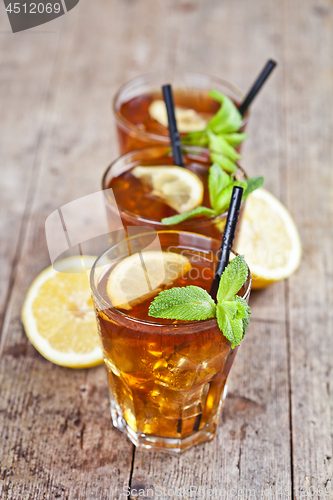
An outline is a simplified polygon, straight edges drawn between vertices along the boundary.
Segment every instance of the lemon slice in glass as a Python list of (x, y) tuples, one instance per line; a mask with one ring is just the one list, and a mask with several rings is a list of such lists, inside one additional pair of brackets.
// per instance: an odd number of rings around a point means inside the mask
[(128, 310), (155, 295), (160, 291), (162, 287), (170, 285), (179, 278), (187, 273), (192, 267), (187, 257), (173, 252), (151, 251), (143, 251), (125, 258), (118, 263), (111, 272), (108, 278), (107, 287), (107, 294), (113, 306), (122, 309)]
[[(175, 105), (175, 116), (176, 118), (178, 131), (181, 133), (188, 133), (196, 131), (204, 130), (206, 127), (208, 122), (194, 110), (189, 108), (183, 108)], [(163, 100), (155, 100), (150, 104), (149, 108), (149, 112), (150, 116), (164, 126), (164, 127), (168, 127), (168, 118), (165, 103)]]
[(185, 168), (177, 166), (137, 166), (131, 171), (132, 175), (151, 187), (153, 195), (163, 200), (169, 206), (179, 213), (185, 213), (201, 205), (203, 199), (204, 191), (202, 182), (196, 174)]
[[(73, 257), (57, 262), (58, 272), (51, 266), (38, 275), (28, 290), (22, 310), (22, 320), (28, 338), (41, 355), (53, 363), (63, 366), (74, 368), (83, 368), (97, 365), (103, 362), (102, 351), (98, 334), (96, 320), (89, 281), (89, 271), (82, 271), (82, 261), (80, 257)], [(97, 257), (83, 256), (86, 266), (91, 267)]]
[(238, 253), (243, 254), (253, 276), (252, 288), (262, 288), (270, 284), (288, 277), (297, 269), (300, 263), (302, 251), (301, 243), (297, 228), (290, 214), (284, 205), (267, 190), (260, 188), (254, 192), (247, 198), (241, 223), (240, 232), (235, 247)]

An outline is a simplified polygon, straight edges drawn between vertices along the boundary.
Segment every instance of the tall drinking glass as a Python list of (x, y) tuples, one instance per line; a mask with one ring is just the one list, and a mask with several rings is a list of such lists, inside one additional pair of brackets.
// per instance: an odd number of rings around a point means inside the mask
[[(204, 125), (218, 110), (221, 105), (209, 96), (210, 90), (214, 89), (228, 96), (238, 106), (244, 99), (243, 93), (234, 85), (222, 79), (194, 72), (176, 72), (169, 71), (148, 74), (136, 78), (124, 84), (115, 95), (113, 102), (113, 113), (115, 118), (120, 152), (121, 154), (153, 144), (165, 145), (169, 143), (169, 137), (168, 128), (152, 117), (150, 107), (152, 103), (163, 99), (161, 88), (164, 84), (172, 84), (175, 106), (192, 110), (202, 119)], [(240, 131), (244, 131), (248, 118), (248, 111), (244, 117), (242, 126)]]
[[(136, 446), (180, 453), (195, 445), (214, 438), (223, 403), (223, 397), (229, 372), (237, 352), (219, 329), (215, 319), (188, 322), (153, 318), (148, 315), (148, 308), (153, 298), (162, 289), (178, 286), (197, 285), (209, 291), (214, 274), (220, 242), (204, 236), (186, 232), (166, 231), (141, 234), (123, 241), (111, 247), (96, 260), (91, 272), (91, 284), (110, 387), (111, 413), (114, 426), (123, 431)], [(173, 280), (147, 291), (143, 283), (148, 269), (149, 279), (153, 276), (150, 264), (157, 255), (167, 256), (168, 268), (164, 268), (165, 276), (175, 271), (174, 263), (180, 259), (189, 263), (184, 271)], [(137, 298), (130, 308), (115, 307), (108, 291), (109, 283), (118, 271), (121, 265), (123, 287), (132, 282), (131, 293), (146, 290), (146, 295)], [(250, 293), (251, 274), (238, 294), (248, 301)], [(140, 264), (131, 270), (130, 263), (137, 258), (146, 264), (140, 271)], [(110, 293), (115, 294), (115, 287)]]
[[(132, 175), (131, 170), (138, 165), (148, 166), (173, 165), (173, 158), (170, 146), (164, 146), (156, 145), (129, 152), (115, 160), (107, 169), (102, 180), (102, 190), (112, 188), (117, 205), (115, 205), (114, 199), (109, 197), (106, 190), (106, 207), (110, 217), (119, 211), (120, 216), (125, 227), (138, 225), (149, 226), (157, 230), (181, 230), (199, 233), (220, 240), (226, 223), (227, 212), (211, 218), (200, 218), (184, 221), (176, 225), (167, 226), (162, 223), (163, 218), (178, 214), (172, 208), (151, 194), (151, 190), (139, 179)], [(209, 169), (212, 164), (209, 149), (193, 146), (183, 146), (183, 153), (185, 166), (199, 177), (203, 184), (204, 194), (202, 205), (210, 207), (208, 184), (208, 177)], [(246, 180), (247, 176), (243, 169), (238, 164), (234, 176), (237, 180)], [(244, 205), (242, 202), (240, 217), (238, 223), (239, 225)]]

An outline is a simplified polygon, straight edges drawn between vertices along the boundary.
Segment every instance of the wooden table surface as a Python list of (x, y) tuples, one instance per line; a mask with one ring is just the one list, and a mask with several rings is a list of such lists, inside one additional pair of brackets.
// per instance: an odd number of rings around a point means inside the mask
[[(332, 257), (333, 215), (333, 118), (332, 103), (333, 81), (333, 4), (331, 0), (232, 0), (83, 0), (65, 16), (37, 28), (12, 35), (2, 2), (0, 25), (0, 131), (1, 171), (0, 308), (1, 314), (0, 497), (4, 499), (126, 499), (124, 489), (152, 486), (170, 489), (159, 498), (333, 499), (332, 466), (333, 395), (332, 360), (333, 261)], [(251, 295), (253, 312), (250, 327), (231, 372), (228, 395), (215, 441), (196, 447), (180, 457), (135, 449), (126, 437), (111, 427), (105, 368), (73, 370), (56, 366), (43, 359), (26, 339), (19, 314), (27, 289), (37, 274), (50, 264), (43, 227), (47, 216), (63, 204), (98, 190), (104, 169), (117, 154), (115, 131), (110, 109), (111, 96), (125, 80), (158, 69), (186, 69), (221, 76), (246, 91), (267, 59), (275, 58), (280, 64), (253, 106), (242, 164), (251, 175), (266, 175), (266, 187), (287, 205), (297, 223), (304, 250), (301, 268), (290, 279)], [(178, 498), (174, 495), (179, 488), (186, 488)]]

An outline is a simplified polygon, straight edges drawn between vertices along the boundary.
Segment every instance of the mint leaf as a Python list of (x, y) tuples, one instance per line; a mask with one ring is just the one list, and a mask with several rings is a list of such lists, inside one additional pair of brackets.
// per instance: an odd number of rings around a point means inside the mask
[(164, 225), (174, 225), (200, 216), (210, 218), (223, 213), (229, 208), (233, 187), (237, 185), (244, 188), (243, 200), (253, 191), (262, 185), (264, 181), (264, 177), (255, 177), (248, 179), (245, 181), (233, 180), (232, 175), (227, 174), (217, 162), (214, 162), (209, 171), (208, 184), (211, 208), (200, 206), (187, 213), (178, 214), (161, 220)]
[(226, 96), (222, 94), (215, 90), (209, 92), (209, 96), (221, 103), (221, 108), (216, 114), (208, 123), (207, 128), (214, 131), (216, 133), (225, 133), (236, 132), (240, 129), (242, 122), (242, 117), (236, 106), (233, 101)]
[(242, 122), (242, 117), (233, 101), (226, 96), (215, 90), (211, 90), (210, 97), (221, 103), (221, 107), (208, 123), (204, 130), (192, 132), (183, 136), (181, 140), (185, 144), (196, 145), (205, 147), (209, 146), (209, 148), (217, 153), (221, 153), (226, 156), (221, 158), (220, 156), (211, 154), (211, 160), (216, 162), (225, 170), (232, 173), (236, 170), (235, 161), (241, 157), (234, 148), (247, 138), (247, 134), (239, 132)]
[(242, 122), (242, 117), (233, 101), (226, 96), (215, 90), (211, 90), (209, 96), (221, 104), (221, 107), (208, 123), (206, 128), (200, 131), (191, 132), (182, 137), (183, 144), (197, 145), (205, 147), (209, 144), (207, 132), (210, 131), (218, 135), (223, 135), (225, 140), (229, 143), (230, 146), (236, 146), (247, 138), (247, 134), (239, 132)]
[(217, 153), (211, 152), (210, 155), (212, 162), (218, 163), (224, 170), (230, 173), (231, 173), (235, 172), (236, 168), (236, 167), (235, 163), (226, 156)]
[(194, 208), (193, 210), (186, 213), (178, 214), (170, 217), (164, 218), (162, 219), (162, 223), (165, 225), (171, 225), (178, 224), (186, 220), (191, 219), (197, 216), (204, 216), (208, 218), (212, 217), (216, 215), (215, 211), (207, 207), (201, 206)]
[(226, 140), (223, 135), (218, 135), (208, 130), (207, 132), (209, 143), (209, 147), (212, 151), (216, 152), (220, 152), (228, 157), (234, 161), (242, 157)]
[(224, 188), (219, 194), (216, 200), (216, 203), (214, 207), (216, 211), (220, 214), (227, 210), (230, 204), (231, 197), (232, 195), (233, 187), (236, 186), (243, 187), (241, 188), (246, 189), (247, 185), (246, 181), (240, 181), (236, 180), (238, 181), (234, 181)]
[(227, 314), (226, 314), (225, 310), (221, 304), (218, 304), (216, 310), (216, 314), (218, 325), (223, 334), (231, 343), (232, 348), (239, 344), (243, 337), (243, 319), (233, 319)]
[[(229, 208), (233, 187), (237, 185), (244, 188), (243, 200), (252, 192), (263, 184), (265, 178), (261, 177), (254, 177), (250, 178), (245, 181), (233, 180), (232, 175), (227, 174), (223, 168), (219, 163), (219, 161), (215, 161), (209, 171), (208, 184), (209, 193), (212, 209), (207, 207), (201, 206), (197, 207), (191, 211), (162, 219), (162, 223), (165, 225), (175, 225), (187, 220), (202, 216), (203, 217), (211, 218), (225, 212)], [(220, 160), (219, 155), (216, 155), (216, 160)], [(212, 153), (210, 157), (214, 158), (214, 153)]]
[(231, 301), (246, 281), (248, 274), (248, 268), (243, 256), (239, 255), (233, 259), (225, 269), (221, 277), (219, 287), (217, 294), (217, 299), (218, 303), (225, 301)]
[(260, 176), (256, 176), (258, 177), (252, 177), (246, 180), (247, 186), (245, 190), (244, 191), (242, 199), (244, 200), (245, 199), (255, 190), (261, 187), (264, 183), (264, 177)]
[(210, 200), (211, 206), (216, 210), (218, 196), (223, 189), (233, 181), (233, 177), (227, 174), (222, 168), (219, 164), (215, 163), (210, 167), (209, 171), (208, 184)]
[[(243, 303), (236, 300), (236, 295), (233, 300), (228, 301), (224, 301), (220, 304), (223, 308), (230, 319), (242, 319), (247, 317), (247, 312), (245, 307)], [(245, 303), (246, 305), (246, 300)]]
[(229, 263), (221, 277), (217, 298), (218, 302), (216, 315), (219, 327), (225, 336), (232, 344), (232, 348), (239, 344), (244, 335), (250, 319), (250, 309), (246, 302), (243, 298), (236, 295), (246, 280), (248, 273), (248, 269), (243, 256), (238, 256)]
[[(214, 115), (208, 123), (207, 126), (207, 130), (209, 130), (217, 134), (222, 133), (226, 132), (222, 129), (228, 128), (228, 118), (227, 109), (222, 106), (224, 105), (222, 105), (218, 112)], [(236, 130), (229, 130), (229, 132), (233, 132)]]
[(182, 320), (186, 321), (203, 320), (210, 318), (214, 318), (216, 313), (216, 306), (213, 300), (205, 290), (196, 286), (189, 286), (185, 287), (177, 287), (160, 292), (154, 299), (149, 308), (149, 315), (154, 317), (161, 318)]
[(236, 146), (242, 142), (246, 139), (247, 139), (248, 135), (247, 133), (241, 133), (235, 132), (233, 133), (225, 134), (224, 137), (227, 142), (232, 146)]
[(221, 278), (220, 285), (217, 296), (218, 303), (217, 305), (205, 290), (197, 286), (175, 287), (161, 292), (154, 299), (150, 305), (149, 310), (149, 315), (158, 318), (173, 319), (185, 321), (198, 321), (216, 317), (218, 325), (223, 334), (231, 343), (232, 348), (239, 344), (244, 336), (247, 327), (249, 323), (251, 310), (244, 299), (236, 294), (244, 283), (247, 277), (248, 270), (245, 262), (243, 256), (238, 256), (232, 260), (226, 268)]
[(245, 299), (237, 295), (236, 294), (235, 299), (238, 303), (243, 305), (246, 315), (242, 318), (243, 324), (243, 338), (250, 320), (251, 310), (251, 309), (246, 302)]
[(201, 131), (197, 131), (189, 133), (184, 136), (183, 136), (181, 140), (183, 144), (190, 145), (194, 145), (203, 147), (207, 147), (208, 145), (208, 137), (205, 129)]
[(222, 104), (224, 100), (224, 94), (223, 94), (218, 91), (214, 89), (213, 89), (209, 92), (209, 96), (218, 102), (220, 102)]

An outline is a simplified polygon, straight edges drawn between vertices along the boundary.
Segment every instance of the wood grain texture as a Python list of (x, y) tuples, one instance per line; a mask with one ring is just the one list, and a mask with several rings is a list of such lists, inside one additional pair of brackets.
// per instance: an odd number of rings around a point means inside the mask
[[(0, 313), (5, 313), (1, 337), (0, 390), (0, 499), (121, 499), (123, 486), (185, 487), (206, 488), (206, 492), (183, 493), (179, 498), (208, 498), (207, 490), (216, 488), (213, 498), (264, 498), (271, 499), (331, 498), (333, 405), (332, 388), (332, 245), (333, 240), (332, 167), (333, 9), (331, 0), (285, 0), (278, 4), (272, 0), (236, 0), (227, 3), (214, 0), (82, 0), (69, 14), (36, 30), (39, 34), (0, 33), (1, 78), (0, 121), (1, 175), (5, 185), (1, 200), (1, 270)], [(49, 264), (44, 232), (45, 218), (60, 205), (99, 190), (102, 173), (118, 152), (110, 107), (111, 96), (123, 81), (150, 71), (169, 68), (199, 71), (222, 76), (246, 91), (267, 59), (275, 57), (280, 65), (252, 107), (248, 131), (251, 137), (244, 147), (243, 166), (250, 175), (264, 174), (267, 187), (289, 207), (300, 230), (304, 251), (302, 267), (291, 279), (251, 295), (253, 313), (249, 330), (231, 372), (228, 395), (216, 439), (179, 457), (144, 451), (134, 451), (130, 442), (111, 426), (104, 367), (75, 371), (57, 367), (44, 360), (27, 341), (20, 320), (20, 311), (26, 291), (34, 277)], [(8, 21), (1, 19), (0, 31), (9, 30)]]
[[(61, 23), (57, 23), (58, 30), (46, 36), (42, 34), (14, 36), (11, 32), (5, 33), (10, 24), (5, 16), (5, 12), (1, 12), (0, 29), (0, 50), (1, 68), (0, 91), (0, 110), (1, 114), (0, 129), (1, 184), (0, 221), (0, 253), (1, 265), (0, 276), (2, 285), (0, 289), (0, 325), (2, 324), (4, 307), (11, 288), (13, 276), (12, 271), (16, 264), (20, 251), (21, 236), (24, 232), (23, 219), (27, 214), (36, 185), (35, 181), (38, 171), (38, 164), (36, 156), (40, 144), (43, 139), (45, 108), (51, 106), (56, 88), (54, 77), (55, 62), (62, 56), (57, 50), (60, 35)], [(49, 85), (52, 79), (54, 85)]]
[[(2, 337), (1, 380), (1, 442), (5, 444), (0, 451), (1, 475), (0, 497), (9, 499), (56, 498), (113, 498), (119, 488), (128, 483), (131, 467), (133, 446), (111, 426), (106, 376), (103, 367), (86, 371), (67, 370), (53, 365), (42, 359), (27, 341), (20, 320), (20, 312), (25, 294), (32, 280), (49, 262), (44, 231), (45, 219), (54, 209), (71, 200), (99, 189), (101, 175), (110, 159), (111, 118), (109, 108), (104, 105), (110, 100), (110, 91), (102, 75), (89, 83), (89, 61), (94, 59), (95, 50), (92, 46), (90, 55), (81, 51), (83, 30), (87, 28), (84, 18), (78, 22), (84, 10), (79, 9), (64, 18), (60, 49), (62, 57), (57, 61), (53, 84), (55, 96), (52, 105), (45, 108), (43, 120), (43, 139), (36, 147), (37, 168), (34, 179), (35, 190), (24, 222), (26, 226), (21, 238), (20, 256), (6, 312)], [(83, 106), (89, 92), (91, 106)], [(22, 92), (26, 83), (22, 77), (19, 81)], [(111, 78), (107, 66), (103, 66), (107, 72), (107, 79)], [(100, 171), (96, 176), (96, 165), (100, 165)], [(37, 76), (33, 83), (38, 84)], [(105, 55), (109, 48), (106, 44)]]
[(333, 132), (332, 98), (333, 80), (332, 54), (333, 44), (333, 2), (324, 1), (317, 4), (306, 2), (286, 2), (285, 73), (286, 82), (285, 101), (286, 167), (285, 171), (286, 185), (285, 200), (294, 215), (300, 229), (304, 250), (302, 270), (291, 278), (287, 285), (287, 309), (289, 313), (293, 452), (295, 498), (309, 491), (313, 498), (333, 498), (332, 405), (333, 401), (332, 382), (333, 347), (332, 342), (332, 265), (333, 233), (331, 224), (333, 212), (333, 185), (332, 170), (333, 148), (331, 139)]
[[(193, 449), (181, 457), (167, 457), (161, 453), (152, 453), (136, 450), (132, 479), (132, 488), (151, 486), (173, 490), (184, 487), (202, 488), (202, 492), (217, 489), (213, 494), (214, 498), (225, 495), (232, 497), (275, 498), (281, 491), (290, 499), (292, 490), (290, 452), (289, 393), (285, 296), (285, 284), (281, 283), (267, 290), (253, 293), (250, 301), (253, 309), (250, 329), (233, 367), (229, 381), (229, 391), (216, 440), (206, 445)], [(201, 71), (219, 75), (234, 82), (246, 91), (269, 56), (281, 61), (282, 47), (279, 35), (284, 17), (274, 10), (273, 3), (261, 1), (248, 3), (242, 1), (230, 2), (209, 2), (174, 3), (174, 8), (179, 10), (174, 29), (179, 36), (175, 68), (198, 69), (198, 56)], [(242, 164), (250, 175), (263, 174), (268, 180), (267, 187), (279, 198), (284, 188), (280, 168), (284, 159), (282, 142), (283, 76), (276, 71), (253, 107), (248, 129), (251, 138), (245, 146)], [(195, 498), (201, 498), (198, 489)], [(188, 498), (185, 492), (181, 498)]]
[[(180, 457), (171, 457), (161, 453), (136, 450), (131, 488), (154, 487), (156, 492), (166, 489), (175, 490), (185, 488), (182, 498), (187, 498), (197, 489), (195, 498), (209, 498), (209, 490), (218, 490), (213, 493), (213, 498), (224, 498), (251, 495), (255, 498), (275, 497), (280, 488), (289, 495), (291, 491), (290, 464), (287, 363), (286, 356), (286, 339), (284, 322), (268, 323), (254, 320), (240, 349), (231, 371), (228, 383), (228, 394), (215, 441), (194, 448)], [(264, 336), (265, 340), (264, 347), (262, 340)]]

